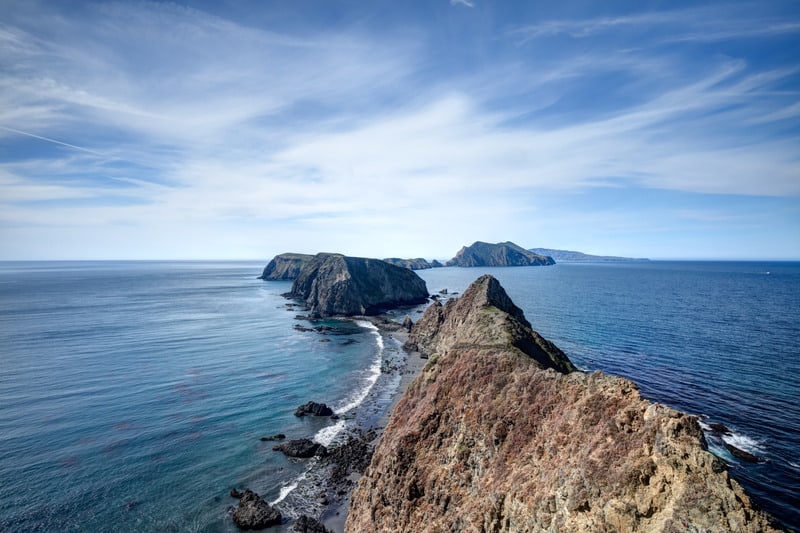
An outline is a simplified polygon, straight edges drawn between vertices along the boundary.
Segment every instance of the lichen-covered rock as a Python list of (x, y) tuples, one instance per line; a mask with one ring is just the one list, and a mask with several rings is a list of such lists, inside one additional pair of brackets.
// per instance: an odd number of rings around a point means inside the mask
[(239, 528), (246, 529), (257, 530), (280, 524), (282, 520), (282, 516), (280, 512), (272, 507), (256, 493), (248, 489), (241, 493), (232, 491), (232, 496), (240, 499), (238, 506), (232, 511), (232, 518), (234, 522)]
[(293, 284), (291, 291), (287, 296), (305, 301), (312, 317), (321, 317), (339, 315), (373, 315), (393, 307), (404, 305), (414, 305), (426, 302), (428, 297), (427, 288), (424, 281), (415, 273), (408, 269), (392, 265), (382, 260), (350, 257), (337, 254), (322, 253), (315, 256), (312, 261), (306, 264)]
[(433, 304), (411, 330), (411, 342), (430, 357), (427, 365), (398, 401), (369, 465), (353, 494), (345, 531), (385, 532), (490, 531), (494, 532), (579, 531), (647, 532), (656, 531), (726, 531), (741, 532), (774, 531), (767, 517), (753, 509), (747, 494), (729, 476), (724, 463), (706, 450), (704, 436), (695, 418), (641, 398), (633, 382), (601, 373), (578, 373), (559, 349), (533, 333), (524, 317), (493, 278), (484, 276), (474, 283), (457, 303)]
[(537, 254), (521, 247), (511, 242), (506, 242), (494, 244), (477, 241), (470, 246), (461, 248), (454, 258), (447, 262), (445, 266), (474, 267), (481, 266), (485, 267), (502, 266), (528, 266), (551, 265), (556, 263), (551, 257)]
[(290, 253), (284, 253), (276, 256), (266, 265), (261, 276), (257, 279), (270, 280), (293, 280), (298, 276), (303, 267), (315, 257), (313, 255)]

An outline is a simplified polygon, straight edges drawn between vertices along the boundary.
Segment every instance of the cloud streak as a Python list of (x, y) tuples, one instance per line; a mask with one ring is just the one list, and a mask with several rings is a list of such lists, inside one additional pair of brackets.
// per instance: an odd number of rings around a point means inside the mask
[[(733, 54), (665, 48), (665, 41), (721, 29), (708, 15), (721, 7), (572, 19), (539, 19), (521, 27), (500, 23), (479, 49), (470, 48), (471, 33), (458, 34), (458, 47), (443, 53), (433, 48), (440, 31), (417, 20), (402, 31), (385, 31), (360, 24), (274, 28), (166, 3), (110, 4), (87, 8), (76, 17), (37, 5), (0, 25), (0, 59), (5, 67), (0, 82), (0, 142), (12, 147), (0, 162), (0, 237), (7, 257), (38, 257), (55, 234), (65, 243), (93, 242), (74, 254), (123, 256), (131, 250), (113, 241), (112, 227), (125, 242), (142, 243), (141, 256), (260, 257), (273, 251), (334, 249), (367, 255), (438, 255), (470, 241), (515, 239), (532, 246), (542, 241), (531, 236), (547, 230), (565, 248), (581, 242), (581, 229), (570, 223), (571, 233), (542, 220), (543, 215), (606, 225), (606, 249), (590, 251), (636, 255), (636, 240), (619, 229), (642, 216), (639, 209), (608, 216), (602, 204), (587, 205), (579, 215), (569, 206), (575, 197), (609, 189), (631, 198), (643, 189), (660, 196), (665, 190), (705, 200), (694, 211), (719, 213), (707, 221), (721, 226), (731, 219), (719, 197), (796, 198), (800, 195), (800, 163), (798, 159), (798, 68), (792, 64), (760, 62)], [(792, 36), (797, 21), (763, 17), (759, 39)], [(744, 19), (730, 17), (726, 39), (747, 38)], [(564, 38), (592, 41), (590, 48), (548, 47)], [(679, 210), (665, 211), (659, 226), (683, 225)], [(786, 233), (798, 215), (789, 208), (781, 222)], [(614, 42), (602, 39), (609, 33), (620, 34)], [(492, 62), (479, 62), (489, 49)], [(236, 234), (235, 246), (224, 241)]]

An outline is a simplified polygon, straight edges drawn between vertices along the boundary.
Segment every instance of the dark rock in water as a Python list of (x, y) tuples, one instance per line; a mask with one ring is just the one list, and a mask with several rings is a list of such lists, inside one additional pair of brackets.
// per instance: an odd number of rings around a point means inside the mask
[(711, 431), (717, 434), (726, 435), (731, 435), (731, 431), (724, 425), (720, 423), (713, 423), (709, 424)]
[(462, 247), (453, 259), (447, 262), (447, 266), (472, 267), (485, 266), (527, 266), (552, 265), (556, 262), (550, 257), (537, 254), (523, 248), (511, 242), (492, 244), (478, 241), (467, 247)]
[(448, 294), (448, 290), (449, 289), (445, 288), (441, 290), (440, 289), (439, 294), (443, 295), (447, 295)]
[(297, 277), (305, 264), (312, 260), (314, 256), (305, 254), (287, 253), (283, 253), (274, 257), (263, 270), (262, 275), (257, 279), (270, 280), (291, 280)]
[(409, 315), (406, 315), (405, 317), (402, 325), (405, 330), (410, 331), (413, 325), (413, 321)]
[(294, 415), (298, 417), (302, 417), (307, 415), (322, 416), (329, 416), (333, 415), (333, 410), (325, 404), (310, 401), (305, 404), (297, 408)]
[(239, 500), (239, 504), (234, 510), (232, 514), (233, 521), (239, 528), (256, 530), (280, 524), (282, 520), (282, 516), (280, 512), (273, 508), (256, 493), (248, 489), (241, 493), (237, 492)]
[(329, 529), (325, 528), (319, 521), (305, 515), (301, 515), (295, 522), (293, 526), (292, 531), (303, 533), (331, 533)]
[(760, 462), (760, 459), (756, 456), (746, 451), (736, 447), (724, 441), (725, 448), (734, 456), (747, 462), (756, 463)]
[(304, 300), (309, 308), (311, 317), (323, 317), (337, 315), (374, 315), (396, 306), (421, 304), (426, 302), (428, 294), (425, 282), (411, 270), (395, 266), (378, 259), (357, 258), (334, 254), (321, 253), (305, 265), (295, 281), (287, 297)]
[(287, 437), (284, 434), (280, 433), (277, 434), (269, 436), (264, 436), (260, 437), (260, 441), (276, 441), (283, 440)]
[(315, 456), (323, 457), (327, 455), (327, 448), (324, 446), (309, 439), (298, 439), (291, 440), (273, 447), (273, 451), (280, 451), (289, 457), (302, 458), (309, 458)]

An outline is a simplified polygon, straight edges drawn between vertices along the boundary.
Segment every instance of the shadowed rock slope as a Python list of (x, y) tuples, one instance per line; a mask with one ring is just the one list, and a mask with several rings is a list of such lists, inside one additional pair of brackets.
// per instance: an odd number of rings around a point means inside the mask
[(533, 332), (522, 314), (495, 279), (485, 275), (472, 284), (459, 301), (442, 306), (432, 305), (412, 329), (409, 344), (430, 356), (428, 364), (399, 400), (366, 472), (353, 493), (345, 530), (353, 532), (487, 531), (496, 532), (559, 531), (609, 531), (630, 532), (659, 531), (774, 531), (765, 516), (753, 510), (746, 494), (728, 474), (724, 463), (708, 452), (697, 419), (642, 399), (631, 381), (602, 374), (576, 372), (568, 358), (559, 349)]
[(314, 255), (291, 253), (284, 253), (276, 256), (266, 265), (259, 279), (268, 280), (293, 280), (298, 276), (304, 266), (314, 258)]
[(373, 315), (395, 306), (420, 304), (427, 301), (428, 293), (425, 282), (415, 273), (408, 269), (392, 265), (381, 260), (351, 257), (338, 254), (321, 253), (317, 255), (304, 266), (293, 284), (289, 297), (305, 300), (312, 317), (321, 317), (339, 315)]

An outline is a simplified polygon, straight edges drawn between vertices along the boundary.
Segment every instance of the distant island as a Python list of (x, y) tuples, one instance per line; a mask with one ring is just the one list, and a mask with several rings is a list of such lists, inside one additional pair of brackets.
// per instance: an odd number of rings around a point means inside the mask
[(552, 265), (556, 262), (552, 257), (529, 251), (510, 241), (493, 244), (477, 241), (471, 245), (462, 247), (453, 259), (447, 262), (445, 266), (472, 267), (491, 267)]
[(438, 268), (444, 266), (437, 260), (430, 261), (430, 262), (423, 258), (406, 259), (394, 258), (385, 258), (383, 261), (397, 266), (414, 270), (420, 270), (434, 268)]
[(563, 250), (544, 248), (532, 248), (528, 250), (533, 253), (552, 257), (555, 261), (562, 262), (636, 262), (649, 261), (649, 259), (643, 258), (632, 258), (613, 256), (603, 256), (587, 254), (576, 251)]

